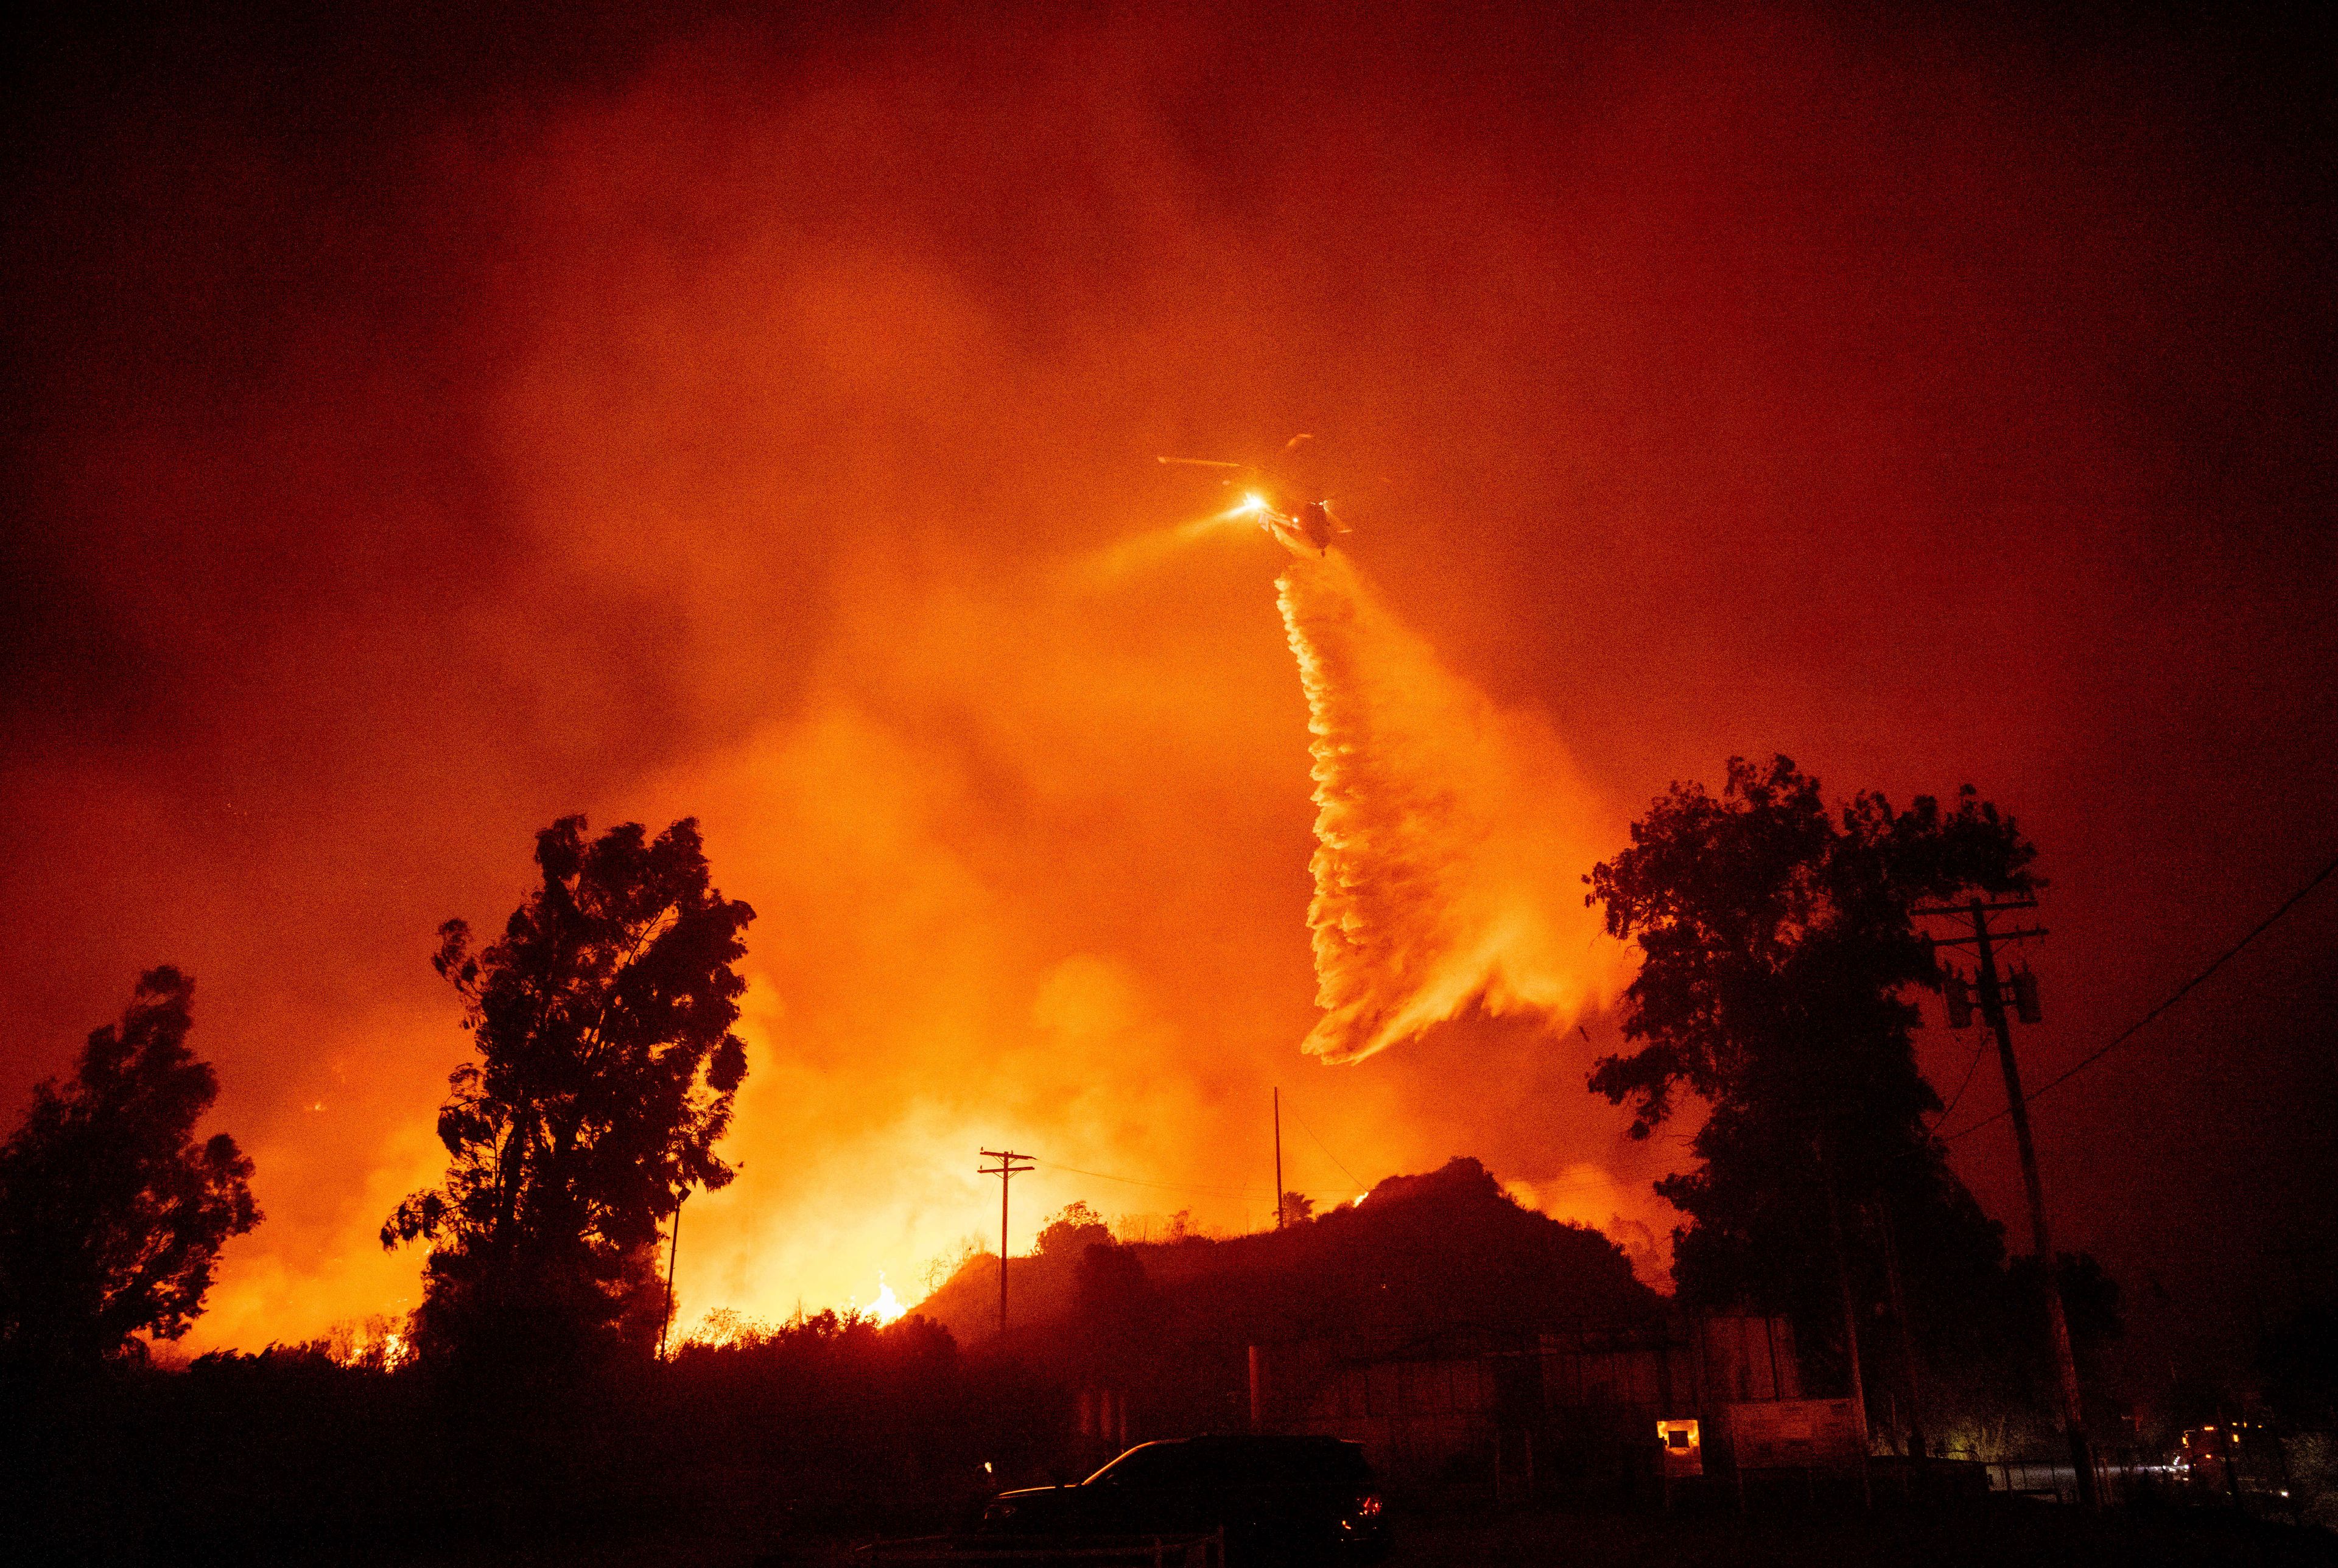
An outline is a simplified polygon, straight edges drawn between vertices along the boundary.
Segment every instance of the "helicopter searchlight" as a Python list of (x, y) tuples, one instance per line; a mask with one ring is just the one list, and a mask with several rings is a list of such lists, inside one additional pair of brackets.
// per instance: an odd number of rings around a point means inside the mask
[(1224, 515), (1230, 518), (1247, 518), (1296, 554), (1326, 553), (1334, 537), (1352, 531), (1334, 514), (1331, 501), (1294, 481), (1291, 474), (1294, 456), (1311, 436), (1293, 436), (1274, 462), (1263, 466), (1221, 460), (1162, 456), (1157, 460), (1164, 465), (1208, 468), (1222, 471), (1223, 485), (1238, 490), (1238, 499)]

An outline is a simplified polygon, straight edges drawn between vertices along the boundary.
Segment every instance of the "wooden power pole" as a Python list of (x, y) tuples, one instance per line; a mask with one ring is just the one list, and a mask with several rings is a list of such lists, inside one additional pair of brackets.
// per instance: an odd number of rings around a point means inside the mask
[(998, 1162), (996, 1166), (980, 1169), (980, 1174), (998, 1177), (1001, 1181), (1001, 1230), (999, 1300), (999, 1332), (1004, 1334), (1007, 1319), (1008, 1193), (1012, 1177), (1034, 1168), (1036, 1161), (1014, 1152), (981, 1150), (981, 1154)]
[(1277, 1230), (1282, 1229), (1284, 1222), (1284, 1204), (1282, 1169), (1280, 1146), (1279, 1086), (1272, 1090), (1274, 1163), (1275, 1174), (1274, 1223)]
[(669, 1263), (665, 1282), (664, 1301), (658, 1348), (658, 1360), (665, 1359), (667, 1340), (672, 1319), (674, 1296), (674, 1270), (678, 1251), (679, 1218), (683, 1202), (686, 1200), (689, 1189), (685, 1187), (677, 1198), (675, 1210), (671, 1223)]
[(1896, 1325), (1909, 1401), (1907, 1455), (1920, 1470), (1928, 1455), (1927, 1440), (1922, 1419), (1923, 1394), (1920, 1364), (1905, 1304), (1896, 1250), (1896, 1240), (1888, 1197), (1879, 1197), (1874, 1209), (1881, 1240), (1889, 1297)]
[(1826, 1158), (1823, 1133), (1813, 1139), (1813, 1150), (1823, 1190), (1842, 1310), (1848, 1375), (1848, 1399), (1857, 1436), (1863, 1506), (1873, 1505), (1868, 1460), (1869, 1434), (1856, 1309), (1835, 1189), (1833, 1171)]
[[(1970, 917), (1972, 935), (1934, 939), (1936, 946), (1973, 946), (1979, 961), (1979, 1002), (1984, 1019), (1995, 1035), (2026, 1192), (2033, 1246), (2042, 1276), (2050, 1342), (2078, 1499), (2087, 1507), (2097, 1506), (2097, 1482), (2058, 1279), (2058, 1260), (2051, 1240), (2047, 1209), (2035, 1155), (2030, 1123), (2007, 1018), (2005, 992), (1995, 962), (1994, 942), (2048, 935), (2043, 928), (1992, 932), (1988, 922), (1991, 915), (2038, 907), (2034, 898), (1989, 903), (1976, 898), (1962, 906), (1916, 909), (1913, 914)], [(2034, 991), (2023, 991), (2021, 1007), (2025, 1022), (2034, 1022)]]

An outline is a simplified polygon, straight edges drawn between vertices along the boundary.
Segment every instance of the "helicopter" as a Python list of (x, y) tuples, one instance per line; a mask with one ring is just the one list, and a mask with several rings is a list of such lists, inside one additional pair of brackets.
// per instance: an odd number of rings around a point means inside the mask
[(1311, 549), (1325, 554), (1333, 537), (1352, 530), (1333, 514), (1330, 501), (1320, 497), (1314, 488), (1295, 482), (1291, 473), (1296, 453), (1312, 436), (1303, 434), (1292, 436), (1273, 462), (1264, 466), (1222, 460), (1160, 456), (1163, 465), (1203, 467), (1225, 471), (1224, 485), (1240, 490), (1240, 498), (1225, 515), (1230, 518), (1248, 517), (1296, 554)]

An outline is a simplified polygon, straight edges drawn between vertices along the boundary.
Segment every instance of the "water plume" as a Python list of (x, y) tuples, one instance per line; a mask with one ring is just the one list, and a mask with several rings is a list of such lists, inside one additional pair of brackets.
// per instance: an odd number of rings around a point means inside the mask
[(1475, 1007), (1490, 1014), (1537, 1013), (1559, 1027), (1611, 995), (1623, 956), (1583, 904), (1581, 878), (1615, 836), (1548, 722), (1537, 713), (1502, 709), (1443, 665), (1425, 642), (1392, 617), (1344, 554), (1297, 559), (1277, 582), (1279, 604), (1309, 706), (1316, 817), (1311, 926), (1321, 1015), (1303, 1048), (1334, 1063), (1360, 1061)]

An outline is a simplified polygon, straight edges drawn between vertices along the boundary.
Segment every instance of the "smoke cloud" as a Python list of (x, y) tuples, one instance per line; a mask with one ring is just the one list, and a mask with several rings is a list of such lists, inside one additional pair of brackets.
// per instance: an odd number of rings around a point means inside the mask
[(1561, 1026), (1612, 995), (1624, 955), (1582, 903), (1580, 877), (1614, 838), (1611, 814), (1596, 803), (1548, 722), (1533, 712), (1505, 710), (1445, 668), (1427, 643), (1390, 614), (1343, 554), (1298, 561), (1278, 581), (1278, 601), (1308, 702), (1316, 814), (1310, 924), (1321, 1016), (1303, 1048), (1332, 1063), (1360, 1062), (1475, 1006), (1495, 1014), (1536, 1014)]
[[(2226, 158), (2188, 36), (2139, 33), (2072, 57), (1992, 20), (1832, 23), (1822, 11), (1396, 7), (1372, 22), (1248, 5), (1082, 10), (1046, 19), (912, 5), (845, 26), (828, 9), (682, 5), (529, 33), (490, 13), (297, 29), (213, 6), (151, 38), (28, 54), (39, 96), (0, 257), (13, 371), (0, 598), (0, 1116), (11, 1117), (156, 962), (199, 977), (195, 1033), (270, 1220), (231, 1245), (190, 1350), (300, 1339), (414, 1303), (420, 1257), (375, 1241), (388, 1207), (444, 1169), (434, 1112), (469, 1041), (428, 954), (450, 915), (492, 929), (528, 890), (530, 835), (555, 818), (702, 823), (720, 887), (755, 906), (732, 1187), (690, 1200), (679, 1247), (678, 1318), (867, 1300), (999, 1219), (976, 1150), (1014, 1146), (1044, 1161), (1014, 1188), (1013, 1247), (1069, 1200), (1233, 1230), (1271, 1222), (1278, 1088), (1285, 1183), (1325, 1202), (1472, 1153), (1545, 1210), (1607, 1228), (1654, 1269), (1675, 1220), (1648, 1185), (1687, 1157), (1585, 1090), (1590, 1062), (1620, 1044), (1578, 878), (1665, 783), (1780, 748), (1844, 789), (1984, 788), (2047, 847), (2060, 902), (2042, 1062), (2067, 1061), (2225, 938), (2215, 911), (2271, 906), (2338, 791), (2330, 581), (2328, 422), (2325, 157)], [(2279, 1071), (2310, 998), (2269, 986), (2176, 1074), (2127, 1080), (2116, 1116), (2072, 1085), (2043, 1154), (2074, 1245), (2163, 1249), (2236, 1186), (2271, 1216), (2307, 1208), (2306, 1095)], [(1281, 621), (1269, 586), (1291, 560), (1164, 454), (1261, 460), (1300, 430), (1383, 487), (1340, 556), (1292, 566)], [(2260, 1095), (2220, 1154), (2199, 1142), (2199, 1061)], [(1957, 1146), (1991, 1210), (2018, 1216), (2020, 1183), (2001, 1139)], [(2221, 1172), (2137, 1207), (2131, 1168)], [(1960, 1075), (1970, 1049), (1934, 1031), (1927, 1068)], [(2221, 1292), (2222, 1251), (2198, 1250), (2200, 1299)]]

